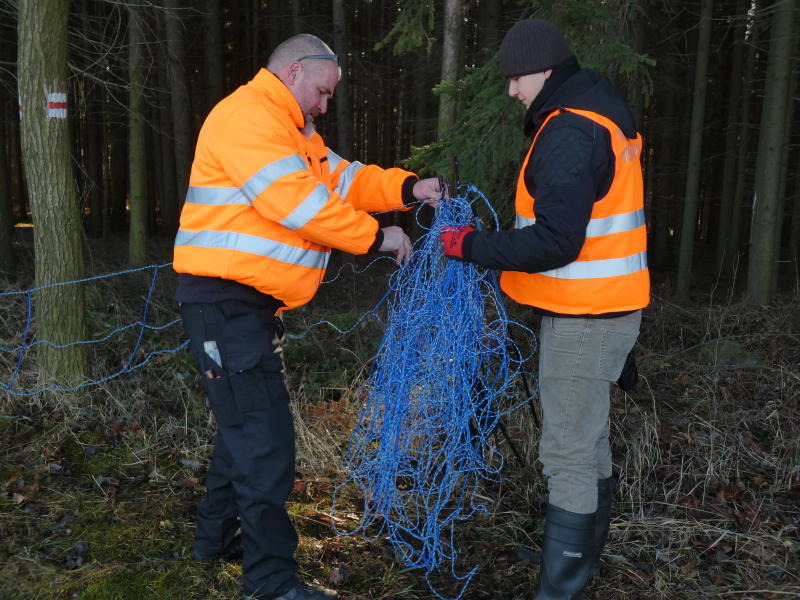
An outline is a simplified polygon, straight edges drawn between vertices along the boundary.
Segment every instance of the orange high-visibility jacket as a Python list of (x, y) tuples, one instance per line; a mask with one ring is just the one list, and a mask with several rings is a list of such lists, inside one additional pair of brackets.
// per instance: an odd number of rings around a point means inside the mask
[(200, 131), (187, 194), (175, 242), (173, 267), (177, 272), (233, 280), (252, 287), (281, 301), (289, 309), (306, 304), (314, 295), (324, 274), (332, 247), (354, 254), (366, 253), (375, 240), (379, 223), (365, 211), (384, 211), (402, 207), (402, 184), (413, 173), (346, 161), (328, 149), (316, 131), (307, 139), (300, 130), (305, 123), (301, 108), (287, 87), (272, 73), (262, 68), (254, 79), (221, 101), (210, 113)]
[[(501, 275), (501, 288), (515, 301), (556, 313), (571, 315), (601, 314), (630, 311), (643, 308), (649, 304), (650, 280), (647, 266), (646, 233), (644, 214), (643, 185), (640, 161), (642, 142), (640, 134), (636, 139), (628, 139), (613, 121), (595, 112), (585, 110), (565, 109), (591, 119), (608, 130), (615, 159), (615, 175), (607, 194), (594, 203), (583, 246), (576, 260), (559, 268), (533, 274), (507, 271)], [(519, 176), (516, 193), (516, 227), (521, 228), (535, 223), (535, 200), (527, 191), (524, 174), (539, 135), (549, 120), (558, 114), (557, 109), (545, 119), (531, 146)]]

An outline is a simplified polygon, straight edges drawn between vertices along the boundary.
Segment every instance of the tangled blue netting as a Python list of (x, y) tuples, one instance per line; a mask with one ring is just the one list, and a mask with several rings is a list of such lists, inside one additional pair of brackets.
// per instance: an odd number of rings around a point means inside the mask
[[(404, 566), (425, 569), (426, 579), (436, 597), (445, 598), (434, 586), (430, 576), (446, 567), (459, 584), (456, 598), (460, 598), (480, 565), (459, 573), (455, 537), (457, 524), (486, 509), (475, 494), (484, 480), (496, 481), (505, 459), (491, 441), (501, 416), (528, 400), (520, 401), (513, 384), (527, 358), (509, 338), (509, 325), (519, 326), (533, 338), (530, 330), (508, 320), (492, 273), (465, 262), (444, 259), (438, 237), (444, 227), (470, 225), (474, 220), (472, 203), (485, 199), (474, 186), (463, 186), (463, 194), (439, 204), (430, 229), (418, 240), (412, 260), (393, 275), (388, 299), (388, 321), (383, 339), (364, 389), (366, 400), (344, 459), (348, 478), (335, 490), (333, 512), (337, 512), (337, 500), (353, 483), (364, 496), (364, 514), (357, 528), (344, 534), (361, 533), (370, 540), (386, 534)], [(511, 402), (517, 406), (502, 409)]]

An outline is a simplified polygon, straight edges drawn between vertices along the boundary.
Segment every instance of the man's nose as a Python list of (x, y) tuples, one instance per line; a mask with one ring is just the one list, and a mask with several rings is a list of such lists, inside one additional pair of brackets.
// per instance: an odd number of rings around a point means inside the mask
[(320, 113), (324, 115), (327, 111), (327, 109), (328, 102), (327, 98), (322, 97), (319, 103)]

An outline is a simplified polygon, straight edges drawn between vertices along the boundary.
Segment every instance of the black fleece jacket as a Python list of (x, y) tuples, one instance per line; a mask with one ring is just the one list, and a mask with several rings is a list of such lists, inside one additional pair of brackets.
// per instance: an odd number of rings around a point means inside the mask
[[(464, 237), (464, 259), (488, 268), (534, 273), (561, 267), (575, 260), (584, 244), (586, 228), (595, 202), (605, 196), (614, 177), (614, 157), (608, 131), (588, 118), (568, 112), (561, 112), (548, 122), (540, 134), (524, 173), (524, 180), (528, 193), (535, 198), (535, 224), (519, 229), (496, 232), (473, 232)], [(626, 104), (607, 78), (601, 78), (591, 70), (580, 68), (575, 57), (570, 57), (557, 67), (525, 114), (526, 135), (535, 136), (548, 114), (563, 107), (589, 110), (607, 117), (616, 123), (628, 138), (636, 138), (635, 122)]]

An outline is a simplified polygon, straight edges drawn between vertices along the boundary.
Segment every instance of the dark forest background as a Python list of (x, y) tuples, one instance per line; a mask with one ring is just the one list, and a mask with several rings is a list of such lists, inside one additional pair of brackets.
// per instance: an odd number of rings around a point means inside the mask
[[(495, 56), (503, 35), (518, 19), (542, 16), (561, 25), (582, 64), (606, 74), (627, 95), (644, 137), (643, 163), (653, 294), (636, 348), (641, 383), (629, 393), (612, 386), (611, 434), (617, 489), (601, 576), (590, 583), (585, 598), (693, 600), (698, 598), (771, 600), (800, 596), (800, 128), (800, 8), (797, 0), (137, 0), (0, 0), (0, 386), (0, 598), (19, 600), (227, 600), (239, 596), (241, 567), (235, 560), (206, 563), (190, 560), (195, 510), (216, 431), (189, 353), (160, 353), (185, 341), (175, 316), (172, 244), (199, 128), (214, 103), (253, 77), (276, 44), (298, 31), (325, 39), (341, 57), (343, 76), (328, 115), (316, 121), (330, 147), (346, 158), (453, 177), (452, 158), (458, 156), (460, 180), (474, 183), (487, 195), (505, 228), (513, 221), (513, 186), (526, 148), (520, 103), (509, 98)], [(430, 575), (404, 566), (385, 539), (335, 535), (330, 528), (356, 529), (365, 501), (355, 490), (342, 490), (331, 515), (332, 492), (345, 477), (340, 462), (364, 401), (362, 387), (384, 330), (371, 320), (343, 334), (311, 325), (326, 320), (348, 330), (383, 297), (391, 267), (336, 253), (330, 278), (311, 304), (288, 313), (285, 355), (297, 436), (297, 478), (288, 505), (299, 531), (302, 576), (338, 589), (351, 600), (431, 598), (429, 583), (454, 596), (460, 589), (446, 568)], [(478, 490), (488, 509), (457, 530), (458, 572), (482, 565), (463, 598), (501, 600), (531, 597), (536, 579), (547, 488), (536, 462), (540, 415), (535, 401), (505, 417), (506, 436), (494, 436), (490, 461), (506, 456), (502, 476)], [(535, 317), (509, 302), (510, 316), (535, 329)], [(61, 286), (86, 277), (142, 267), (114, 277)], [(530, 396), (521, 384), (509, 408)], [(418, 235), (411, 212), (399, 222)], [(535, 391), (535, 360), (526, 369)]]

